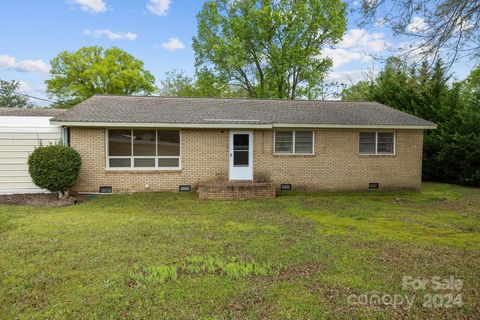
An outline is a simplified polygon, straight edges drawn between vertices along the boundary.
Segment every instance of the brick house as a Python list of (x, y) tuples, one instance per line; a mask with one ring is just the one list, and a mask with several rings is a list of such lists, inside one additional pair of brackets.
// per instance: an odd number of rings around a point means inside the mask
[(281, 185), (296, 190), (365, 190), (370, 188), (420, 190), (421, 184), (423, 130), (436, 128), (435, 124), (375, 102), (302, 101), (235, 99), (145, 97), (106, 95), (96, 95), (54, 118), (50, 122), (68, 129), (69, 144), (81, 154), (83, 161), (81, 173), (73, 190), (81, 192), (97, 192), (101, 189), (116, 192), (175, 191), (181, 186), (191, 186), (194, 190), (199, 184), (210, 181), (269, 181), (278, 189)]

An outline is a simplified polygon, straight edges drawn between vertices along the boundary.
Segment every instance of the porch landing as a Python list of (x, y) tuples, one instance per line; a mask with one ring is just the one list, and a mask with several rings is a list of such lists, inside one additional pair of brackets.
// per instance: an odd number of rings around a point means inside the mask
[(210, 199), (215, 200), (242, 200), (262, 198), (274, 198), (276, 194), (275, 185), (270, 182), (235, 181), (230, 181), (226, 182), (209, 182), (198, 185), (198, 191), (199, 199), (204, 200)]

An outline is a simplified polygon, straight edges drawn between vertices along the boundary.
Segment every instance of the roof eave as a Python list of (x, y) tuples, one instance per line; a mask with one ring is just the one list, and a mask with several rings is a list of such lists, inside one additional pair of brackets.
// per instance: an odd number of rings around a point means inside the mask
[(413, 125), (393, 125), (389, 124), (387, 125), (377, 124), (373, 125), (319, 124), (306, 124), (284, 123), (263, 124), (241, 123), (151, 123), (129, 122), (98, 122), (76, 121), (67, 121), (51, 119), (51, 124), (70, 127), (109, 127), (122, 128), (126, 127), (131, 128), (156, 128), (160, 127), (167, 128), (210, 128), (227, 129), (231, 128), (240, 129), (261, 129), (284, 128), (319, 128), (342, 129), (414, 129), (418, 130), (423, 129), (437, 129), (437, 124)]
[(295, 124), (281, 123), (272, 124), (274, 128), (329, 128), (333, 129), (337, 128), (342, 129), (436, 129), (438, 125), (434, 124), (415, 125), (407, 124), (409, 125), (395, 124), (371, 124), (367, 125), (355, 124)]

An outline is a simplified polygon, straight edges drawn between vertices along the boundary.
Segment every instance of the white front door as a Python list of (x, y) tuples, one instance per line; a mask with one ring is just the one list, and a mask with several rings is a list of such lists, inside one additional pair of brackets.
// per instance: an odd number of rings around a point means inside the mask
[(230, 131), (230, 136), (229, 141), (230, 146), (229, 149), (230, 153), (229, 168), (229, 180), (253, 180), (253, 131)]

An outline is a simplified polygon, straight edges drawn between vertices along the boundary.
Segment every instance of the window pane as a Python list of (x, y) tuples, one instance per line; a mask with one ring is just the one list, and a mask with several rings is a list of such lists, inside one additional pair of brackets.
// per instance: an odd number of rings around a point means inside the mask
[(140, 158), (142, 159), (137, 158), (135, 159), (134, 160), (134, 167), (155, 167), (155, 159), (153, 158)]
[(249, 151), (237, 150), (235, 152), (234, 150), (233, 157), (234, 155), (233, 164), (235, 166), (248, 166), (249, 164)]
[(131, 130), (108, 130), (108, 142), (109, 156), (131, 156)]
[(180, 131), (168, 131), (158, 130), (157, 135), (158, 133), (158, 156), (180, 156)]
[(375, 139), (376, 133), (374, 132), (362, 132), (360, 133), (359, 146), (359, 153), (362, 154), (375, 154)]
[(292, 153), (293, 151), (293, 132), (291, 131), (276, 131), (275, 134), (275, 152), (278, 153)]
[(295, 153), (304, 153), (309, 154), (313, 153), (313, 132), (309, 131), (296, 131), (295, 134)]
[(130, 158), (124, 158), (126, 159), (120, 158), (117, 158), (113, 159), (109, 159), (109, 167), (129, 167), (131, 166), (131, 162)]
[(156, 156), (155, 135), (155, 130), (133, 130), (133, 152), (134, 156)]
[(179, 167), (179, 159), (177, 158), (159, 158), (158, 161), (158, 167)]
[(249, 150), (249, 135), (247, 134), (234, 134), (233, 137), (233, 146), (234, 150)]
[(392, 133), (379, 132), (378, 135), (377, 152), (380, 154), (393, 154), (394, 150), (394, 134)]

